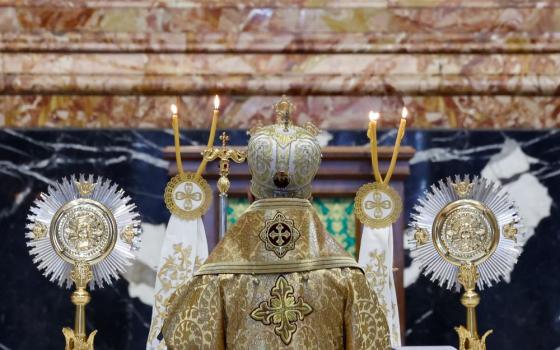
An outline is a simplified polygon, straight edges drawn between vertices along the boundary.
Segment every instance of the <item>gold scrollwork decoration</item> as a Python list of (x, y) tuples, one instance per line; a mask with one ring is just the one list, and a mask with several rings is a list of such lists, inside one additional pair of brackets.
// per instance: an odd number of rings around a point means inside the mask
[(41, 239), (46, 237), (48, 232), (48, 229), (46, 225), (40, 222), (36, 221), (32, 229), (33, 237), (36, 240)]
[(416, 227), (414, 233), (414, 238), (416, 242), (416, 245), (419, 246), (426, 244), (429, 240), (429, 231), (424, 228)]
[(197, 177), (195, 173), (188, 172), (184, 172), (173, 177), (167, 184), (164, 195), (164, 199), (167, 207), (171, 213), (186, 220), (191, 220), (202, 216), (209, 209), (212, 199), (212, 194), (211, 189), (207, 182), (201, 177)]
[(517, 227), (515, 226), (515, 222), (511, 222), (503, 226), (502, 231), (505, 238), (513, 240), (515, 242), (517, 242), (517, 236), (519, 231)]
[(276, 282), (270, 293), (271, 297), (268, 301), (261, 302), (258, 307), (253, 310), (250, 315), (254, 320), (262, 322), (265, 325), (274, 325), (274, 333), (279, 336), (285, 345), (289, 345), (295, 332), (297, 331), (297, 320), (303, 321), (306, 316), (312, 313), (313, 309), (310, 305), (305, 302), (301, 297), (296, 300), (293, 287), (289, 284), (285, 277), (279, 276)]
[(373, 182), (363, 185), (358, 191), (356, 195), (354, 211), (356, 216), (362, 224), (374, 228), (380, 228), (389, 226), (398, 219), (402, 211), (402, 201), (398, 193), (391, 187), (382, 183)]
[(90, 196), (98, 183), (86, 181), (77, 181), (76, 180), (75, 185), (81, 197), (86, 197)]
[(123, 241), (128, 244), (131, 245), (133, 244), (133, 241), (136, 235), (136, 233), (133, 226), (132, 225), (128, 225), (124, 230), (123, 229), (120, 236)]
[(466, 198), (470, 193), (474, 185), (474, 184), (469, 181), (462, 181), (457, 183), (453, 183), (452, 186), (456, 194), (461, 198)]

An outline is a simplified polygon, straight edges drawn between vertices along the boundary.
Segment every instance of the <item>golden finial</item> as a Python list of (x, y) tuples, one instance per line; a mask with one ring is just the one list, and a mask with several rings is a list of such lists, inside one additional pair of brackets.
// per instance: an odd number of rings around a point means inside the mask
[(295, 107), (293, 103), (289, 99), (286, 95), (283, 95), (280, 101), (274, 104), (274, 110), (276, 117), (278, 123), (283, 123), (286, 131), (291, 122), (291, 114), (295, 111)]
[(471, 191), (473, 187), (473, 183), (471, 183), (468, 181), (460, 181), (462, 182), (454, 183), (452, 184), (453, 188), (456, 193), (460, 198), (464, 198), (468, 196)]
[(222, 148), (227, 148), (227, 145), (230, 139), (226, 132), (222, 132), (222, 134), (219, 138), (222, 143)]
[(83, 180), (79, 181), (76, 181), (75, 184), (77, 189), (79, 193), (82, 197), (86, 197), (91, 195), (96, 185), (96, 183)]

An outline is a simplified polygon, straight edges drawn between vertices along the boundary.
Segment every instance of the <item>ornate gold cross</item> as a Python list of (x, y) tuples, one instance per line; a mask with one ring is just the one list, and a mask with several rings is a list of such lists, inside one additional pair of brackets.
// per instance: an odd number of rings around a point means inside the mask
[(267, 301), (261, 302), (258, 307), (253, 310), (250, 315), (254, 320), (262, 322), (265, 325), (273, 324), (275, 334), (279, 336), (284, 344), (289, 345), (293, 336), (297, 329), (296, 322), (299, 320), (303, 321), (305, 316), (309, 315), (314, 309), (301, 298), (296, 300), (293, 288), (282, 275), (277, 280), (275, 285), (271, 291), (271, 298)]
[(377, 190), (373, 195), (373, 201), (366, 201), (365, 205), (366, 209), (374, 209), (374, 217), (379, 218), (383, 217), (383, 214), (382, 209), (390, 209), (391, 207), (391, 202), (387, 200), (382, 200), (382, 195)]
[(213, 147), (208, 149), (203, 152), (203, 157), (208, 161), (212, 161), (216, 159), (220, 159), (220, 173), (221, 177), (218, 181), (218, 188), (221, 194), (227, 193), (231, 184), (227, 177), (229, 174), (229, 162), (232, 160), (237, 163), (241, 163), (245, 161), (247, 157), (247, 152), (228, 148), (227, 144), (229, 141), (229, 136), (227, 136), (226, 132), (222, 132), (220, 139), (223, 145), (219, 148)]

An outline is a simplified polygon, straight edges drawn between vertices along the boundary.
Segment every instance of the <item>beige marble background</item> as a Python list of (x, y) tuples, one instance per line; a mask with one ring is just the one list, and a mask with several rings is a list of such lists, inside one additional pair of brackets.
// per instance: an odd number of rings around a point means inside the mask
[(212, 95), (218, 93), (222, 98), (221, 128), (247, 128), (258, 120), (271, 120), (271, 104), (283, 93), (291, 95), (297, 107), (296, 120), (313, 121), (322, 128), (339, 129), (365, 128), (369, 109), (381, 111), (383, 126), (396, 126), (403, 104), (410, 110), (412, 128), (556, 128), (560, 123), (560, 1), (502, 0), (263, 0), (241, 1), (225, 0), (195, 1), (173, 0), (74, 1), (0, 0), (0, 127), (87, 127), (132, 128), (169, 127), (169, 105), (178, 101), (183, 125), (190, 128), (208, 128)]

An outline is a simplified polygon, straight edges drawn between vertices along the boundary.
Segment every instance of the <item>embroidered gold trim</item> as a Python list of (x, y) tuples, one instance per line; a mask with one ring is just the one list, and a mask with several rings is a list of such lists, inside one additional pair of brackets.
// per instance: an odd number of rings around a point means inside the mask
[(247, 274), (258, 273), (262, 274), (269, 273), (280, 273), (303, 272), (323, 269), (348, 267), (361, 269), (356, 260), (351, 257), (325, 257), (295, 261), (261, 262), (248, 262), (242, 263), (228, 262), (212, 263), (204, 264), (194, 275), (224, 274), (222, 273), (241, 274)]
[(250, 317), (256, 321), (260, 321), (265, 325), (274, 325), (274, 333), (279, 336), (285, 345), (289, 345), (293, 336), (297, 330), (297, 321), (303, 321), (305, 317), (313, 312), (313, 308), (300, 297), (296, 300), (293, 288), (283, 276), (279, 276), (274, 287), (270, 291), (271, 298), (267, 301), (261, 302), (258, 307), (251, 312)]
[[(212, 199), (212, 195), (211, 188), (203, 177), (197, 177), (195, 173), (189, 172), (185, 172), (185, 173), (174, 176), (168, 183), (165, 189), (164, 198), (166, 206), (171, 213), (186, 220), (191, 220), (200, 217), (206, 213), (210, 206)], [(175, 189), (180, 186), (185, 186), (184, 190), (175, 194), (175, 196), (181, 193), (181, 198), (174, 198)], [(186, 200), (182, 207), (178, 206), (176, 200)], [(198, 186), (201, 190), (201, 192), (194, 191), (194, 185)], [(197, 206), (193, 206), (193, 201), (202, 202)]]
[(305, 199), (293, 198), (269, 198), (267, 199), (261, 199), (256, 201), (252, 203), (248, 210), (260, 209), (275, 208), (275, 209), (280, 207), (284, 208), (287, 207), (308, 208), (313, 207), (309, 200)]
[[(361, 223), (372, 228), (381, 228), (390, 226), (398, 219), (402, 211), (402, 201), (399, 195), (394, 189), (387, 185), (375, 182), (363, 185), (358, 191), (355, 198), (355, 214)], [(372, 201), (366, 199), (371, 193), (374, 197)], [(373, 209), (373, 216), (366, 211)], [(390, 209), (389, 213), (385, 215), (383, 210), (387, 210)], [(383, 198), (385, 194), (386, 199)]]

